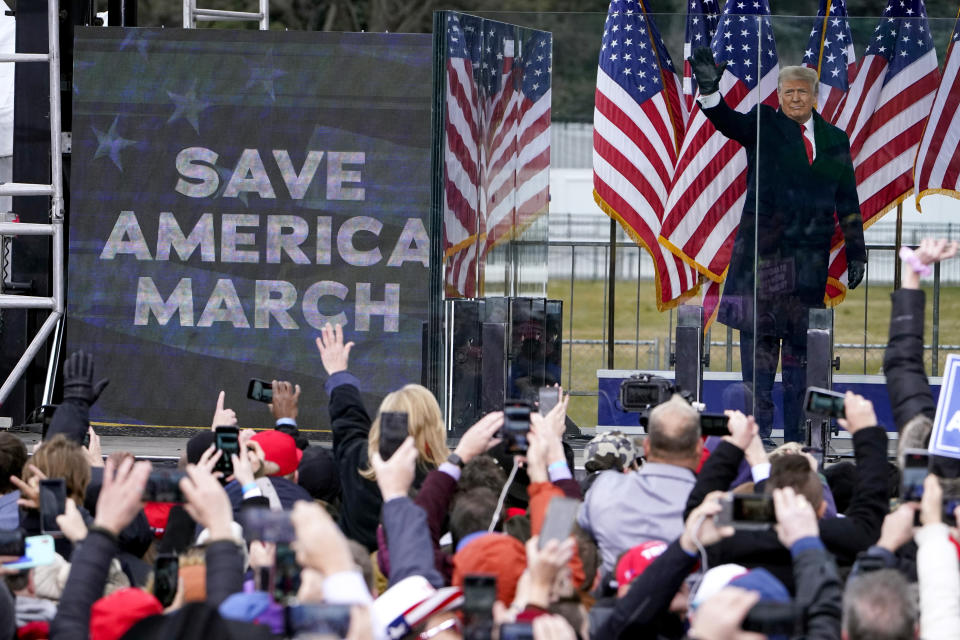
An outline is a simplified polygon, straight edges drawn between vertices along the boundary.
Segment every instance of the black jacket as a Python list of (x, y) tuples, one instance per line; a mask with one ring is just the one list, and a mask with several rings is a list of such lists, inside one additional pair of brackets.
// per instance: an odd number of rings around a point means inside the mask
[[(887, 436), (883, 427), (871, 427), (859, 431), (852, 436), (858, 472), (854, 496), (844, 518), (829, 518), (820, 521), (820, 537), (826, 547), (843, 567), (852, 565), (858, 553), (869, 548), (879, 538), (882, 522), (888, 511), (887, 468), (886, 456)], [(733, 562), (749, 567), (764, 566), (791, 589), (793, 576), (790, 567), (791, 561), (789, 551), (781, 545), (775, 531), (740, 531), (708, 549), (710, 567)], [(737, 474), (744, 453), (741, 449), (724, 441), (714, 450), (701, 470), (687, 503), (684, 518), (712, 491), (726, 491)]]
[(884, 354), (883, 367), (889, 397), (896, 427), (899, 432), (908, 421), (920, 414), (933, 419), (936, 407), (924, 368), (923, 355), (925, 292), (918, 289), (899, 289), (891, 294), (891, 313), (888, 344)]
[[(612, 612), (600, 628), (591, 632), (591, 638), (607, 640), (642, 638), (658, 639), (679, 638), (683, 636), (683, 625), (678, 617), (667, 612), (671, 601), (697, 563), (698, 557), (688, 555), (675, 540), (631, 585), (626, 595), (615, 602)], [(792, 571), (796, 589), (794, 600), (806, 613), (806, 634), (794, 638), (809, 640), (840, 640), (842, 588), (836, 567), (829, 553), (824, 548), (808, 548), (792, 555)]]
[(848, 138), (844, 132), (813, 112), (816, 158), (811, 166), (808, 162), (799, 124), (769, 106), (761, 105), (744, 114), (734, 111), (722, 99), (716, 107), (702, 109), (703, 113), (722, 134), (744, 146), (748, 158), (747, 191), (739, 227), (734, 241), (722, 300), (718, 312), (718, 320), (734, 328), (749, 329), (753, 323), (754, 271), (758, 272), (759, 333), (781, 335), (806, 327), (806, 308), (823, 307), (828, 274), (829, 258), (837, 211), (846, 244), (847, 260), (866, 261), (862, 220)]
[(333, 436), (333, 449), (340, 477), (343, 505), (340, 514), (340, 526), (345, 536), (358, 542), (371, 551), (377, 549), (376, 532), (379, 523), (382, 501), (380, 492), (376, 483), (361, 476), (359, 471), (369, 467), (367, 448), (371, 420), (364, 406), (354, 377), (343, 377), (344, 382), (329, 389), (329, 411)]
[[(51, 640), (83, 640), (89, 637), (90, 613), (93, 604), (102, 596), (111, 561), (117, 552), (117, 544), (113, 539), (97, 530), (92, 530), (78, 546), (60, 601), (57, 613), (50, 627)], [(230, 541), (215, 541), (206, 547), (206, 603), (215, 608), (231, 593), (242, 591), (243, 585), (242, 556), (238, 546)]]
[(806, 632), (800, 637), (810, 640), (841, 640), (842, 600), (843, 590), (836, 565), (829, 553), (824, 548), (811, 548), (793, 554), (793, 575), (796, 587), (794, 601), (805, 610)]

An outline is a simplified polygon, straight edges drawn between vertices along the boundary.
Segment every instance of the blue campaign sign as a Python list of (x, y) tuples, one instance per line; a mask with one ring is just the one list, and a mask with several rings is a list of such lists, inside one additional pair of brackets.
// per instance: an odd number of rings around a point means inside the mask
[(944, 372), (942, 388), (937, 407), (929, 448), (931, 453), (960, 459), (960, 387), (960, 355), (952, 354), (948, 356)]

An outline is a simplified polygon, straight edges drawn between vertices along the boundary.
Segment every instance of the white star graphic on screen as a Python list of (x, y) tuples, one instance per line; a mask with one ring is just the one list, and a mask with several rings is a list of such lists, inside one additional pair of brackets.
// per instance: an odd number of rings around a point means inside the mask
[(91, 127), (94, 132), (97, 139), (97, 148), (94, 155), (94, 160), (106, 156), (110, 159), (121, 172), (123, 171), (121, 155), (121, 152), (128, 147), (136, 145), (136, 141), (124, 138), (117, 133), (117, 129), (119, 116), (115, 116), (113, 121), (107, 132), (105, 133), (96, 127)]
[(166, 92), (175, 106), (174, 111), (166, 123), (171, 124), (180, 118), (186, 119), (198, 135), (199, 133), (199, 113), (209, 107), (211, 103), (198, 99), (196, 95), (196, 79), (194, 79), (188, 91), (183, 94), (177, 94), (171, 91)]

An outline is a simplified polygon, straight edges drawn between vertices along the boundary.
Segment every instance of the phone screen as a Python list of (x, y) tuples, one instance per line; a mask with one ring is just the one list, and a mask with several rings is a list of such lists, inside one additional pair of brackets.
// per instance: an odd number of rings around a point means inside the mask
[(345, 638), (349, 634), (351, 613), (349, 606), (329, 604), (301, 604), (287, 608), (292, 633), (325, 634), (337, 638)]
[(943, 501), (942, 521), (950, 527), (956, 527), (957, 525), (955, 514), (957, 507), (960, 506), (960, 497), (954, 496), (944, 496)]
[(186, 476), (184, 472), (172, 470), (160, 470), (151, 472), (144, 490), (143, 497), (144, 501), (153, 502), (185, 503), (186, 501), (179, 485), (180, 480)]
[(39, 489), (41, 529), (43, 533), (58, 536), (63, 535), (56, 521), (56, 517), (64, 513), (66, 500), (66, 489), (65, 480), (61, 478), (55, 479), (44, 479), (40, 481)]
[(773, 503), (772, 496), (764, 495), (733, 494), (733, 522), (761, 523), (776, 523), (776, 516)]
[(539, 535), (539, 545), (541, 549), (551, 540), (558, 540), (563, 541), (569, 537), (573, 529), (573, 525), (581, 502), (575, 499), (562, 497), (554, 497), (550, 501), (542, 529)]
[(539, 390), (539, 412), (541, 415), (545, 415), (551, 411), (559, 402), (559, 394), (560, 392), (558, 387), (541, 387)]
[(506, 623), (500, 626), (500, 640), (533, 640), (534, 637), (531, 623)]
[(248, 387), (247, 397), (252, 400), (267, 403), (272, 403), (272, 383), (264, 380), (256, 379), (250, 379)]
[(409, 435), (408, 416), (406, 412), (380, 412), (380, 421), (379, 452), (382, 459), (386, 460), (390, 458), (402, 444)]
[(834, 418), (841, 418), (845, 417), (844, 402), (845, 396), (842, 394), (825, 389), (814, 387), (809, 387), (806, 392), (805, 405), (805, 411), (812, 414), (828, 416)]
[(49, 535), (39, 535), (25, 538), (25, 552), (22, 557), (13, 562), (4, 564), (5, 568), (10, 570), (19, 571), (41, 566), (45, 566), (53, 563), (56, 557), (53, 537)]
[(277, 543), (275, 549), (274, 578), (274, 599), (279, 603), (285, 603), (297, 595), (300, 585), (300, 568), (296, 563), (296, 554), (289, 544)]
[(290, 543), (296, 540), (295, 530), (290, 519), (290, 512), (279, 510), (275, 511), (265, 507), (246, 507), (241, 510), (240, 521), (243, 526), (244, 537), (248, 541), (257, 541), (279, 543)]
[(215, 447), (223, 452), (215, 467), (215, 471), (221, 471), (226, 476), (233, 475), (233, 467), (231, 455), (239, 455), (239, 429), (235, 426), (218, 426), (215, 430)]
[(929, 453), (924, 450), (906, 449), (904, 453), (904, 463), (902, 472), (901, 495), (901, 501), (918, 501), (922, 499), (924, 481), (929, 472)]
[(154, 595), (159, 601), (164, 608), (169, 607), (173, 602), (178, 588), (179, 566), (178, 557), (174, 554), (160, 554), (156, 560), (154, 568), (154, 584), (153, 591)]
[(718, 414), (700, 413), (700, 427), (702, 436), (724, 436), (730, 434), (728, 425), (729, 417), (723, 414)]
[(463, 591), (464, 599), (463, 611), (468, 614), (491, 617), (494, 603), (497, 595), (496, 590), (497, 585), (496, 576), (485, 574), (469, 574), (464, 577)]
[(23, 529), (10, 530), (0, 531), (0, 555), (19, 557), (24, 555), (26, 550), (25, 541), (25, 534)]
[(521, 455), (527, 454), (528, 446), (527, 435), (530, 429), (530, 407), (525, 403), (514, 401), (508, 401), (504, 407), (504, 422), (501, 433), (507, 453)]

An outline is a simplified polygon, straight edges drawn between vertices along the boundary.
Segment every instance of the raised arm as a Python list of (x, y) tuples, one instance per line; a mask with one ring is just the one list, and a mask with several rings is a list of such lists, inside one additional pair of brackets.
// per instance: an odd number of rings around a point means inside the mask
[(727, 411), (730, 436), (724, 436), (723, 440), (714, 450), (701, 469), (693, 489), (689, 495), (684, 512), (684, 518), (689, 517), (690, 513), (702, 502), (705, 496), (715, 491), (727, 491), (737, 476), (744, 453), (750, 446), (759, 429), (751, 416), (745, 416), (741, 411)]
[(372, 421), (366, 410), (360, 397), (358, 379), (348, 372), (349, 353), (354, 346), (353, 342), (344, 343), (342, 327), (338, 324), (334, 327), (328, 323), (321, 329), (321, 335), (316, 338), (316, 344), (324, 367), (329, 376), (325, 386), (329, 399), (329, 408), (334, 444), (334, 453), (339, 459), (344, 447), (362, 439), (365, 445)]
[(86, 537), (73, 555), (71, 568), (61, 598), (57, 613), (50, 627), (51, 638), (57, 640), (88, 639), (90, 622), (90, 611), (95, 601), (102, 596), (111, 562), (117, 551), (117, 537), (142, 508), (142, 494), (149, 476), (151, 466), (149, 462), (134, 462), (132, 458), (123, 461), (117, 468), (111, 460), (106, 463), (103, 484), (97, 504), (97, 516)]
[(923, 347), (925, 295), (919, 284), (921, 273), (930, 265), (953, 256), (957, 251), (957, 243), (925, 238), (910, 260), (904, 260), (902, 288), (890, 294), (892, 303), (888, 345), (885, 352), (883, 364), (887, 389), (897, 429), (901, 431), (905, 424), (918, 415), (924, 415), (932, 419), (936, 410), (923, 362)]
[(410, 500), (408, 493), (414, 480), (418, 452), (412, 436), (408, 436), (398, 450), (385, 462), (376, 451), (371, 462), (383, 499), (383, 524), (390, 556), (390, 582), (391, 586), (412, 575), (420, 575), (437, 588), (444, 586), (444, 580), (435, 565), (434, 549), (425, 511)]
[(700, 103), (704, 114), (723, 135), (749, 148), (753, 145), (756, 139), (756, 109), (748, 114), (742, 114), (729, 107), (720, 95), (720, 82), (727, 64), (727, 62), (716, 65), (711, 49), (707, 47), (700, 47), (688, 58), (700, 91)]
[(845, 418), (838, 421), (852, 436), (857, 468), (857, 478), (851, 502), (846, 512), (847, 517), (822, 520), (820, 524), (822, 539), (841, 564), (851, 564), (859, 552), (867, 549), (878, 540), (884, 518), (888, 512), (887, 465), (886, 459), (887, 441), (886, 431), (878, 425), (872, 403), (861, 396), (848, 391), (845, 400)]

